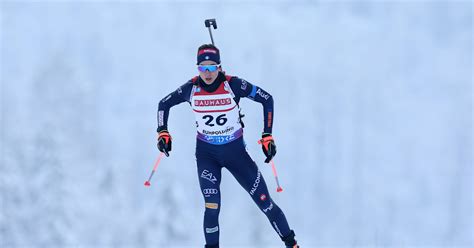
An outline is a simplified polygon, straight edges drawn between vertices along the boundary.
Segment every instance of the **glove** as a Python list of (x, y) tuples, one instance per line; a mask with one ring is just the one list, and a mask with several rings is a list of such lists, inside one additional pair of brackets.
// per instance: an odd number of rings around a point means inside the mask
[(271, 134), (267, 133), (263, 133), (262, 135), (262, 139), (257, 142), (262, 145), (262, 150), (266, 157), (265, 163), (269, 163), (276, 154), (276, 147), (275, 143)]
[(162, 152), (168, 157), (169, 155), (169, 153), (172, 149), (172, 139), (168, 131), (167, 130), (163, 130), (158, 133), (158, 140), (157, 144), (158, 150)]

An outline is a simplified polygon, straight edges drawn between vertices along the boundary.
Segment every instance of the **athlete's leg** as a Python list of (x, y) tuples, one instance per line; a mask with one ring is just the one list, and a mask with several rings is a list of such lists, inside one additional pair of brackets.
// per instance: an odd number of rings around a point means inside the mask
[(206, 243), (206, 247), (218, 247), (219, 239), (219, 227), (218, 220), (220, 209), (220, 193), (221, 171), (221, 167), (215, 159), (207, 153), (197, 151), (196, 153), (197, 169), (201, 191), (203, 195), (205, 203), (204, 221), (203, 226)]
[(287, 222), (285, 215), (275, 202), (271, 198), (264, 179), (255, 162), (251, 158), (247, 152), (243, 143), (240, 144), (236, 141), (231, 151), (229, 151), (226, 162), (226, 167), (236, 179), (239, 183), (250, 195), (254, 201), (269, 220), (272, 226), (279, 235), (282, 238), (286, 237), (292, 233)]

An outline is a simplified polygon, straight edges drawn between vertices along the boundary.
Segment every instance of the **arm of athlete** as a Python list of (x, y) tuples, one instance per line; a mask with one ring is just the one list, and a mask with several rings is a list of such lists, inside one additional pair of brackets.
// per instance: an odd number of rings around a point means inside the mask
[(266, 157), (265, 163), (269, 163), (276, 154), (276, 146), (272, 136), (272, 130), (274, 115), (274, 108), (273, 97), (267, 92), (261, 88), (246, 81), (237, 77), (233, 77), (230, 84), (234, 93), (238, 97), (245, 97), (257, 102), (261, 103), (263, 107), (264, 126), (262, 135), (262, 139), (258, 141), (262, 145), (262, 149)]
[(158, 129), (157, 127), (158, 137), (157, 148), (162, 152), (168, 157), (172, 147), (172, 140), (170, 135), (167, 129), (167, 125), (169, 114), (170, 108), (181, 103), (186, 101), (189, 102), (190, 93), (192, 89), (192, 82), (187, 82), (176, 90), (165, 97), (159, 102), (157, 115)]

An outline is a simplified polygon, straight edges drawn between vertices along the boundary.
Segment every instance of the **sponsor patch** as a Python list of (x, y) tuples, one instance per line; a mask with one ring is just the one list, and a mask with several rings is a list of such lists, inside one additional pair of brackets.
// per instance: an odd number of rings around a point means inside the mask
[(204, 140), (205, 138), (206, 142), (213, 144), (224, 144), (229, 142), (235, 139), (236, 138), (233, 133), (229, 135), (223, 136), (218, 136), (204, 135)]
[(234, 129), (234, 127), (227, 127), (226, 129), (222, 130), (213, 131), (203, 130), (203, 134), (208, 135), (223, 135), (228, 134), (228, 133), (233, 131)]
[(255, 181), (252, 188), (249, 193), (251, 194), (249, 195), (254, 195), (254, 194), (258, 187), (260, 182), (261, 175), (260, 171), (258, 171), (256, 180)]
[(260, 199), (261, 201), (265, 201), (267, 198), (265, 194), (261, 194)]
[(218, 209), (218, 205), (219, 206), (217, 203), (205, 203), (205, 207), (211, 209)]
[(279, 229), (275, 221), (273, 221), (273, 223), (274, 227), (278, 234), (282, 237), (284, 237), (280, 230)]
[(182, 87), (180, 86), (177, 90), (178, 94), (182, 94)]
[(166, 102), (168, 100), (173, 96), (171, 94), (169, 95), (164, 99), (163, 98), (162, 102)]
[(218, 226), (216, 226), (212, 228), (206, 228), (206, 233), (214, 233), (218, 231), (219, 230)]
[(214, 184), (217, 182), (217, 178), (211, 173), (207, 170), (203, 170), (201, 174), (201, 178), (203, 178), (209, 181)]
[(268, 126), (270, 128), (272, 125), (272, 112), (268, 112), (268, 116), (267, 114), (268, 118), (267, 128)]
[(218, 194), (218, 189), (210, 188), (205, 189), (203, 191), (203, 195), (204, 193), (205, 197), (209, 197), (209, 196), (214, 194)]
[(216, 106), (230, 105), (232, 103), (230, 98), (222, 98), (222, 99), (204, 100), (195, 100), (194, 103), (195, 106)]
[(157, 122), (159, 122), (159, 126), (163, 126), (164, 124), (164, 111), (162, 110), (161, 109), (158, 113), (158, 117), (159, 121)]
[(206, 53), (212, 53), (217, 54), (217, 51), (214, 49), (203, 49), (199, 51), (198, 54), (199, 55)]
[(260, 95), (260, 96), (266, 100), (268, 100), (269, 96), (270, 95), (265, 93), (259, 88), (258, 87), (256, 94)]
[(247, 81), (246, 81), (242, 79), (241, 89), (244, 90), (246, 90), (247, 86)]
[(273, 203), (271, 202), (269, 206), (270, 207), (268, 207), (264, 209), (263, 210), (264, 214), (265, 213), (268, 211), (269, 211), (273, 209)]

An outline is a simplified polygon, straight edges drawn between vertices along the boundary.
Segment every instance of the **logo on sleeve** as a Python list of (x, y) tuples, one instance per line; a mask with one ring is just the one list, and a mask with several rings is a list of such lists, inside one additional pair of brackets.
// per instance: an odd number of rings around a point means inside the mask
[(243, 78), (242, 80), (241, 89), (244, 90), (246, 90), (247, 86), (247, 80), (246, 82)]
[(259, 88), (258, 88), (257, 92), (255, 93), (259, 95), (266, 100), (268, 100), (269, 96), (269, 94), (265, 93)]
[(165, 111), (162, 110), (158, 111), (159, 121), (159, 126), (163, 126), (164, 124), (164, 112)]
[(170, 93), (166, 98), (162, 100), (163, 103), (170, 99), (172, 96)]

